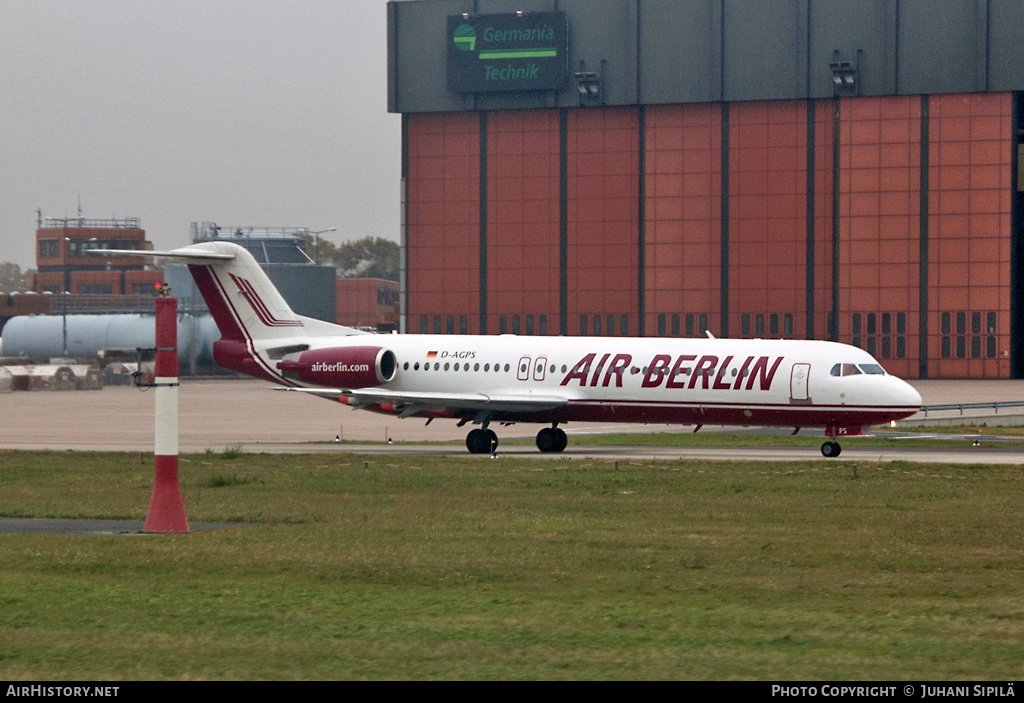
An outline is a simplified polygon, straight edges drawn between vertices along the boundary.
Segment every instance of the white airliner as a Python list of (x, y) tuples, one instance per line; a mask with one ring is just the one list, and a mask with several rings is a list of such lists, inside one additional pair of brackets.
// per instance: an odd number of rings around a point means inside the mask
[(493, 452), (499, 440), (490, 425), (528, 422), (548, 425), (538, 432), (535, 443), (542, 452), (561, 452), (567, 445), (567, 435), (558, 425), (574, 421), (667, 424), (763, 426), (824, 429), (827, 439), (820, 449), (826, 458), (840, 455), (837, 437), (859, 435), (863, 426), (884, 424), (910, 416), (919, 410), (923, 399), (911, 385), (887, 373), (873, 357), (859, 348), (826, 341), (601, 337), (429, 335), (376, 335), (294, 314), (250, 253), (229, 242), (206, 242), (166, 252), (144, 252), (148, 255), (185, 260), (220, 330), (221, 338), (214, 345), (214, 358), (219, 365), (278, 384), (281, 388), (315, 394), (350, 406), (402, 417), (447, 418), (480, 426), (469, 432), (465, 444), (471, 453)]

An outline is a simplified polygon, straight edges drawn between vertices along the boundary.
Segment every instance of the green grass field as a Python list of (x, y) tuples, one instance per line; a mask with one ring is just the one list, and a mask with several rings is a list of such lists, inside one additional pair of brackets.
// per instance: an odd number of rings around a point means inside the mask
[[(789, 432), (769, 433), (756, 432), (744, 433), (718, 432), (680, 433), (656, 432), (625, 434), (608, 433), (580, 438), (571, 437), (569, 442), (591, 446), (667, 446), (700, 447), (819, 447), (826, 439), (821, 429), (810, 429), (793, 436)], [(868, 434), (875, 428), (871, 428), (862, 436), (838, 438), (846, 446), (858, 446), (942, 449), (970, 446), (974, 437), (1007, 449), (1024, 446), (1024, 437), (1020, 436), (1019, 428), (960, 428), (932, 428), (915, 430), (926, 436), (916, 437), (883, 432)], [(512, 439), (504, 441), (502, 445), (534, 446), (535, 439)], [(944, 437), (959, 433), (962, 437)], [(458, 446), (462, 442), (450, 442)]]
[[(6, 679), (818, 679), (1015, 680), (1024, 675), (1024, 470), (1020, 467), (925, 466), (920, 464), (639, 462), (516, 458), (427, 458), (250, 454), (182, 456), (182, 486), (190, 521), (249, 522), (251, 527), (176, 535), (82, 537), (26, 534), (0, 535), (0, 676)], [(134, 453), (0, 452), (0, 512), (3, 516), (143, 519), (152, 487), (152, 458)]]

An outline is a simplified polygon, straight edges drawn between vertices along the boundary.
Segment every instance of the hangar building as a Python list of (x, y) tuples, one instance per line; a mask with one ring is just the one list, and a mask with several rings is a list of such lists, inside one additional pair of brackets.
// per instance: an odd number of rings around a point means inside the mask
[(862, 347), (878, 357), (890, 372), (909, 378), (1024, 378), (1024, 282), (1021, 278), (1022, 205), (1018, 173), (1018, 142), (1024, 123), (1024, 3), (1014, 0), (419, 0), (388, 3), (389, 111), (403, 115), (403, 328), (410, 332), (673, 336), (828, 338)]

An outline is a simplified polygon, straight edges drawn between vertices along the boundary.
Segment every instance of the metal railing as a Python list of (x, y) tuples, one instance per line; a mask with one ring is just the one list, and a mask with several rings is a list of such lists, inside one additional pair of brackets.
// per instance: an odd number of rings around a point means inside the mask
[(121, 219), (96, 219), (80, 217), (67, 218), (45, 217), (46, 229), (65, 228), (98, 229), (141, 229), (139, 217), (128, 217)]
[[(71, 294), (64, 296), (58, 294), (52, 296), (49, 301), (50, 315), (109, 314), (155, 314), (155, 296), (146, 294), (107, 295), (99, 294)], [(187, 298), (179, 301), (178, 312), (196, 315), (208, 313), (200, 299)]]
[(205, 222), (199, 223), (193, 222), (190, 226), (190, 241), (194, 243), (199, 241), (223, 239), (298, 239), (304, 236), (312, 236), (313, 232), (309, 227), (283, 227), (265, 226), (261, 227), (245, 226), (218, 226), (216, 222)]
[(929, 412), (958, 411), (962, 417), (964, 410), (981, 409), (992, 409), (996, 415), (999, 413), (1000, 408), (1015, 408), (1024, 407), (1024, 401), (1001, 401), (999, 402), (967, 403), (934, 405), (922, 406), (921, 409), (927, 419)]

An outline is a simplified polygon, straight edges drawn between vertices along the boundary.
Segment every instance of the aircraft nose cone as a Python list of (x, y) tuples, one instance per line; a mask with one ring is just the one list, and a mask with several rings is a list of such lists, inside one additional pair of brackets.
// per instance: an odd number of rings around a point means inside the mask
[(899, 390), (898, 399), (899, 404), (911, 406), (921, 407), (923, 403), (922, 397), (915, 387), (906, 382), (901, 380), (900, 382), (901, 386)]

